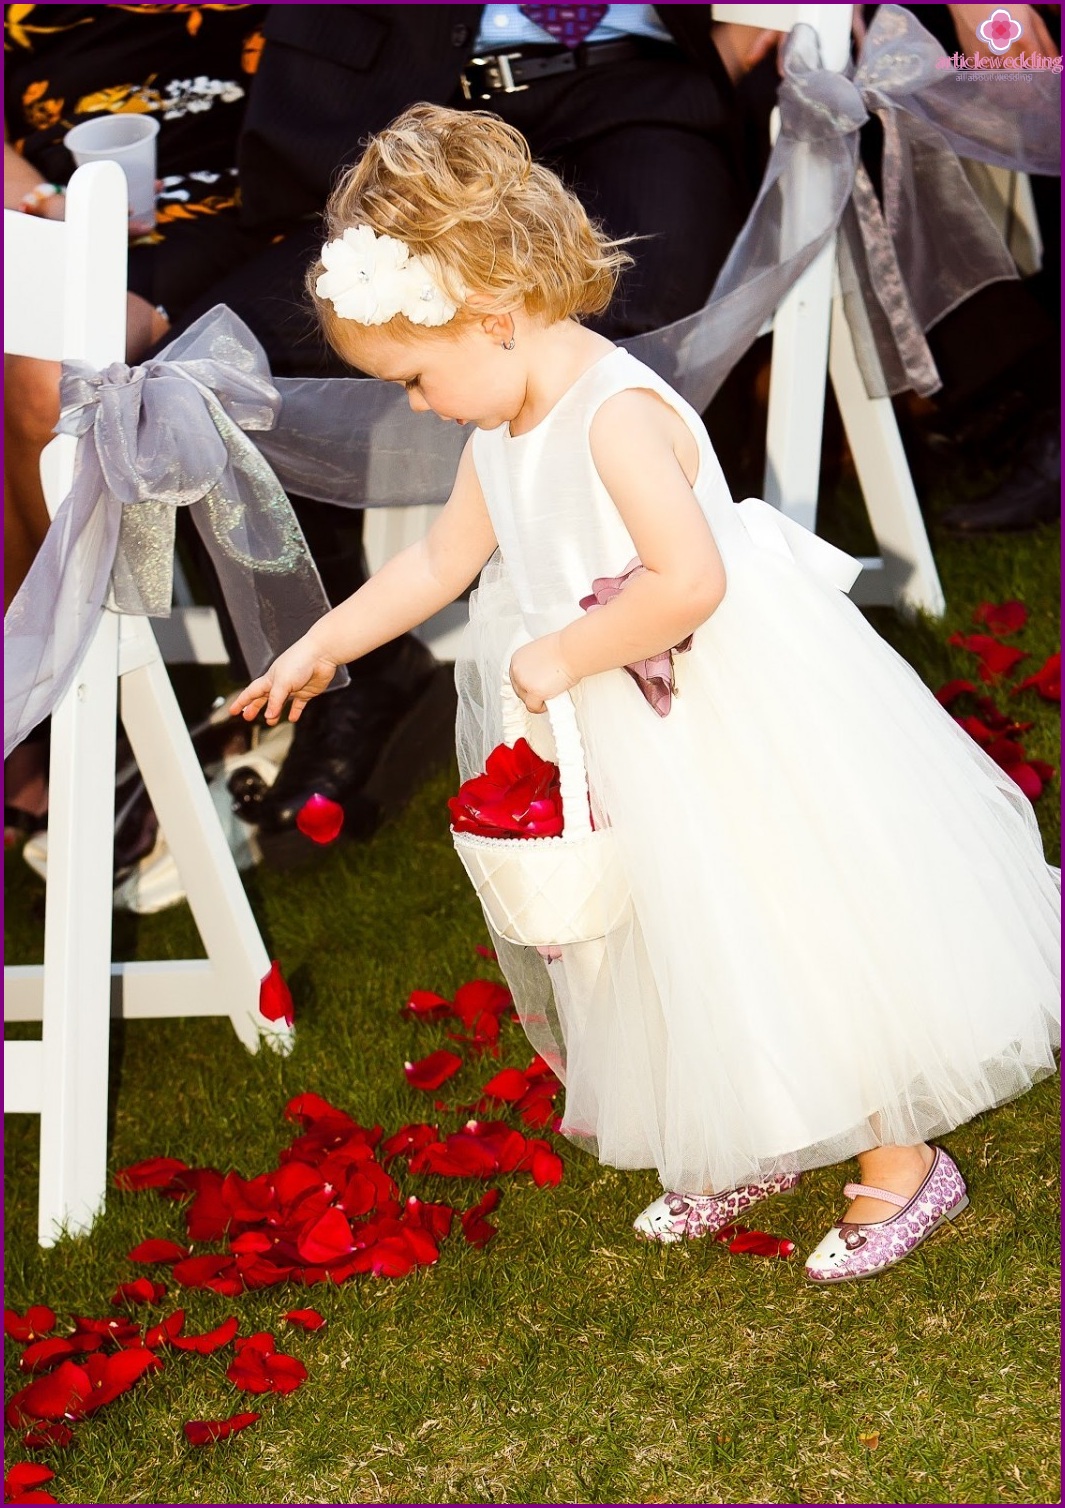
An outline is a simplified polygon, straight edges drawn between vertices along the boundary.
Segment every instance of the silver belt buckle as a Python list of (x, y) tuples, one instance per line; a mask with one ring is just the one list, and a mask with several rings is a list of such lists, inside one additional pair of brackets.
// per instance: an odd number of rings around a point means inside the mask
[[(470, 59), (467, 66), (478, 66), (486, 69), (490, 93), (479, 95), (483, 99), (490, 98), (492, 93), (504, 93), (509, 94), (527, 90), (529, 85), (515, 83), (510, 62), (521, 57), (520, 51), (508, 54), (495, 54), (489, 57), (475, 57)], [(470, 81), (464, 70), (460, 77), (460, 84), (464, 98), (468, 101), (472, 101), (474, 96)]]

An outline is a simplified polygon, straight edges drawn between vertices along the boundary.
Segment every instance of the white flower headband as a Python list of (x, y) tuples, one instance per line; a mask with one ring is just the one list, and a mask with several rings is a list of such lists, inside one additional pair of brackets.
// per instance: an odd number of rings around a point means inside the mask
[(315, 283), (317, 295), (331, 302), (337, 315), (368, 326), (384, 324), (400, 313), (417, 326), (438, 326), (448, 323), (457, 312), (457, 306), (441, 288), (429, 263), (422, 256), (412, 255), (408, 244), (387, 235), (377, 235), (368, 225), (347, 228), (341, 237), (325, 244), (320, 257), (326, 269)]

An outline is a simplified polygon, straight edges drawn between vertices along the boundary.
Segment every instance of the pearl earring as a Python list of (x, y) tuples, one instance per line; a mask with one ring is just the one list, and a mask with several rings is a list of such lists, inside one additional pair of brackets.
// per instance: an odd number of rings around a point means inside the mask
[(506, 351), (512, 351), (515, 347), (515, 339), (513, 336), (507, 341), (501, 342), (502, 349)]

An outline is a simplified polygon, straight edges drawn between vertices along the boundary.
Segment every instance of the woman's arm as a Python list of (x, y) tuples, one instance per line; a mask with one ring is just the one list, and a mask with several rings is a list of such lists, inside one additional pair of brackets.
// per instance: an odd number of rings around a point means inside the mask
[(450, 498), (427, 536), (386, 562), (354, 595), (328, 613), (231, 702), (230, 711), (251, 721), (265, 705), (267, 723), (276, 724), (289, 697), (293, 698), (290, 719), (296, 722), (309, 699), (327, 689), (338, 665), (354, 660), (417, 626), (458, 596), (472, 583), (497, 546), (472, 458), (472, 440), (464, 449)]
[(530, 712), (542, 711), (544, 700), (568, 688), (584, 677), (644, 659), (674, 646), (709, 618), (725, 596), (726, 575), (716, 543), (691, 487), (697, 464), (697, 445), (678, 415), (649, 390), (628, 390), (605, 402), (592, 423), (590, 442), (595, 465), (633, 540), (646, 573), (633, 577), (613, 601), (584, 615), (559, 632), (519, 649), (512, 660), (511, 679)]
[[(9, 142), (5, 124), (4, 161), (4, 203), (6, 209), (19, 209), (26, 195), (44, 183), (44, 177)], [(49, 218), (62, 219), (65, 206), (62, 194), (50, 194), (31, 207), (30, 212)]]

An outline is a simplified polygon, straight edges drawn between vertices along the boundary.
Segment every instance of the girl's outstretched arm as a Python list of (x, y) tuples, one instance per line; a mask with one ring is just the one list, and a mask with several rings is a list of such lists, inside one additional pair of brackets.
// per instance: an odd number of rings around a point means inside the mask
[(417, 626), (459, 596), (471, 584), (496, 548), (496, 540), (472, 459), (471, 442), (464, 448), (449, 501), (426, 536), (391, 559), (349, 598), (328, 613), (231, 702), (230, 711), (251, 721), (264, 706), (267, 723), (276, 724), (289, 697), (293, 700), (289, 719), (296, 722), (308, 701), (328, 688), (337, 667), (361, 656)]
[(698, 463), (697, 442), (677, 413), (651, 390), (633, 389), (617, 394), (601, 406), (591, 425), (590, 440), (594, 463), (630, 534), (646, 572), (629, 580), (618, 596), (562, 629), (516, 651), (511, 667), (512, 682), (531, 712), (542, 711), (544, 702), (587, 676), (647, 658), (679, 643), (709, 617), (725, 597), (725, 570), (713, 536), (692, 489)]

